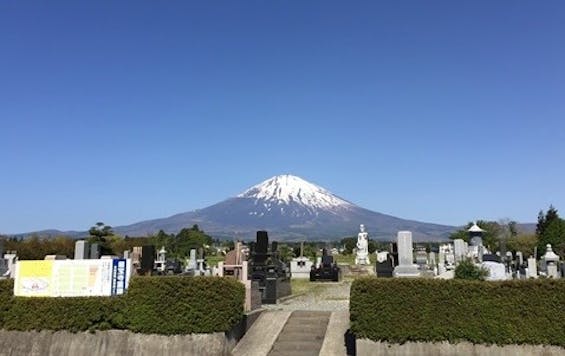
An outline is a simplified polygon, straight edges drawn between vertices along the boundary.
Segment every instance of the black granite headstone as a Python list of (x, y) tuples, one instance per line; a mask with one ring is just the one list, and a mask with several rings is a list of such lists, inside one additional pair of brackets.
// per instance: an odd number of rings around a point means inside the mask
[(268, 235), (266, 231), (258, 231), (256, 242), (252, 245), (249, 262), (250, 273), (249, 278), (257, 283), (262, 296), (262, 302), (267, 304), (276, 303), (276, 299), (290, 294), (290, 282), (287, 265), (278, 258), (278, 254), (276, 251), (279, 245), (273, 241), (269, 250)]
[(376, 262), (376, 266), (375, 270), (377, 277), (382, 278), (392, 278), (393, 276), (394, 265), (393, 264), (394, 262), (392, 257), (389, 253), (386, 260), (382, 262)]
[(500, 263), (501, 261), (501, 257), (495, 254), (484, 254), (483, 257), (483, 262), (496, 262)]
[(155, 246), (151, 245), (144, 245), (146, 246), (142, 246), (142, 251), (141, 266), (142, 273), (145, 273), (150, 272), (153, 270), (155, 258)]

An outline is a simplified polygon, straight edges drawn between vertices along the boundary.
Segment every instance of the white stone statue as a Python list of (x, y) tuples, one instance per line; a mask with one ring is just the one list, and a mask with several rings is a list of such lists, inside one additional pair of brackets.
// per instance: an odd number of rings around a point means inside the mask
[(358, 235), (357, 248), (355, 263), (357, 265), (370, 265), (369, 255), (368, 248), (368, 234), (365, 230), (364, 224), (360, 224), (360, 231)]

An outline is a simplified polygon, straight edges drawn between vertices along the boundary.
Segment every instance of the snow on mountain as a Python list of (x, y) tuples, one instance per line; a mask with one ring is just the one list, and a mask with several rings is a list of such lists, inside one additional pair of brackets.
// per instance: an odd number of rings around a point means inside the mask
[(236, 197), (241, 198), (249, 198), (264, 201), (278, 205), (296, 203), (308, 208), (320, 209), (349, 208), (354, 205), (340, 198), (321, 187), (306, 181), (299, 177), (291, 175), (279, 175), (266, 180), (248, 189)]
[(335, 195), (323, 188), (292, 175), (278, 175), (251, 187), (240, 194), (202, 209), (178, 214), (169, 217), (141, 222), (126, 226), (117, 227), (113, 229), (123, 235), (136, 236), (145, 236), (156, 232), (161, 229), (167, 232), (178, 232), (184, 227), (196, 224), (215, 237), (253, 239), (257, 230), (267, 230), (272, 238), (286, 240), (329, 240), (349, 236), (356, 236), (360, 224), (364, 224), (372, 238), (383, 240), (394, 240), (398, 230), (411, 230), (416, 241), (433, 241), (445, 239), (454, 228), (447, 226), (402, 219), (388, 215), (371, 211), (355, 205)]

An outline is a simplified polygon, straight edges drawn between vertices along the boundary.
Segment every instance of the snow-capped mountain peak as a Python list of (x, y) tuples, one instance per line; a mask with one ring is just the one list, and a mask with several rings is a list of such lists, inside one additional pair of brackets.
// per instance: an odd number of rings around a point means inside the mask
[(266, 201), (278, 204), (285, 204), (296, 203), (307, 207), (319, 209), (332, 209), (338, 207), (350, 207), (354, 205), (336, 196), (323, 188), (309, 182), (299, 177), (291, 175), (279, 175), (266, 180), (248, 189), (236, 197), (241, 198), (249, 198)]

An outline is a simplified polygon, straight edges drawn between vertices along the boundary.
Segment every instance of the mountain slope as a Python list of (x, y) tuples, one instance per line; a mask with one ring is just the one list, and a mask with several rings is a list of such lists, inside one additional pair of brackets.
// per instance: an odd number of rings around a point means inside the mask
[(167, 218), (152, 220), (115, 228), (118, 233), (134, 236), (143, 236), (162, 229), (167, 232), (176, 232), (185, 227), (197, 224), (207, 232), (218, 237), (239, 238), (248, 239), (253, 237), (256, 230), (266, 229), (274, 239), (308, 240), (324, 240), (356, 235), (360, 224), (365, 224), (371, 237), (376, 239), (389, 240), (395, 238), (398, 230), (410, 230), (417, 241), (440, 240), (445, 239), (454, 227), (402, 219), (361, 208), (345, 200), (318, 186), (292, 175), (281, 175), (269, 179), (250, 188), (238, 195), (203, 209), (171, 216)]

